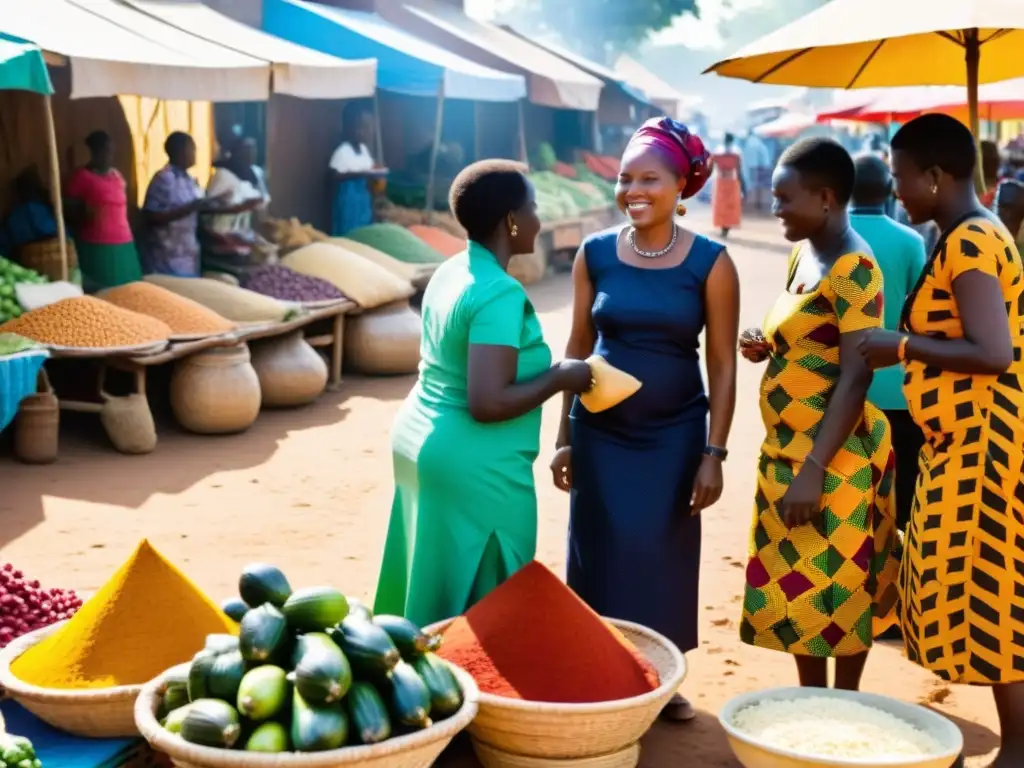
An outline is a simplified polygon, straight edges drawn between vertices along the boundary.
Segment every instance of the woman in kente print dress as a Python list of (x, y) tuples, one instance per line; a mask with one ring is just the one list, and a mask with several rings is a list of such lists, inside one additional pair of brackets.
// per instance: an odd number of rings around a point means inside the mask
[(902, 627), (908, 657), (948, 682), (992, 686), (1001, 723), (1002, 745), (993, 768), (1024, 767), (1024, 390), (1024, 316), (1024, 268), (1012, 236), (977, 200), (973, 185), (976, 151), (970, 131), (954, 119), (941, 115), (928, 115), (906, 124), (892, 140), (893, 169), (897, 192), (914, 223), (934, 220), (943, 232), (918, 284), (905, 303), (901, 331), (875, 331), (862, 340), (861, 352), (874, 369), (904, 362), (906, 370), (904, 389), (912, 415), (927, 438), (920, 455), (920, 474), (906, 539), (902, 577)]
[(875, 635), (892, 626), (898, 568), (893, 496), (893, 465), (889, 425), (881, 411), (865, 401), (872, 374), (857, 351), (856, 342), (867, 330), (882, 327), (882, 275), (866, 243), (850, 228), (846, 209), (854, 182), (854, 164), (844, 149), (831, 140), (812, 139), (794, 145), (783, 155), (773, 177), (774, 210), (789, 241), (799, 243), (791, 257), (785, 289), (768, 314), (763, 332), (748, 330), (741, 337), (741, 352), (749, 361), (769, 360), (761, 386), (760, 405), (766, 433), (759, 462), (754, 514), (740, 637), (749, 644), (794, 655), (801, 686), (828, 687), (828, 658), (836, 658), (835, 687), (856, 691)]

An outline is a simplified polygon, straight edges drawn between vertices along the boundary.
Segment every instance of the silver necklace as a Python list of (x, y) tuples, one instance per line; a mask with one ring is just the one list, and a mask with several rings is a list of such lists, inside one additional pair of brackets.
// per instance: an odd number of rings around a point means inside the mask
[(636, 232), (635, 228), (631, 228), (628, 234), (628, 241), (630, 246), (638, 256), (648, 259), (653, 259), (661, 257), (671, 251), (677, 242), (679, 229), (677, 225), (673, 223), (672, 234), (670, 241), (666, 247), (657, 251), (646, 251), (641, 249), (637, 246), (635, 236)]

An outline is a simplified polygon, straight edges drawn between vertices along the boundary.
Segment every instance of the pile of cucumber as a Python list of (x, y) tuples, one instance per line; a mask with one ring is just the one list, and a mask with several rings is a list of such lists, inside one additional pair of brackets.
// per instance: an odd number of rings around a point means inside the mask
[(283, 572), (267, 564), (247, 565), (240, 578), (240, 599), (233, 598), (224, 602), (223, 611), (240, 624), (239, 635), (210, 635), (185, 672), (165, 677), (167, 685), (158, 715), (164, 728), (189, 742), (210, 747), (268, 753), (321, 751), (374, 743), (425, 728), (461, 709), (464, 695), (448, 663), (435, 655), (441, 637), (428, 635), (401, 616), (373, 616), (367, 607), (330, 587), (317, 587), (292, 590)]

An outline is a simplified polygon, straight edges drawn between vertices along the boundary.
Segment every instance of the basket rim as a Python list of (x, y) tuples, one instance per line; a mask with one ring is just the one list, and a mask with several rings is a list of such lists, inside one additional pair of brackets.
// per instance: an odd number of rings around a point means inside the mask
[(144, 685), (129, 685), (90, 689), (60, 689), (40, 687), (19, 679), (11, 669), (12, 663), (29, 649), (65, 625), (68, 620), (64, 620), (28, 633), (14, 640), (0, 651), (0, 687), (4, 688), (16, 701), (20, 698), (74, 704), (93, 705), (103, 701), (132, 697), (138, 696)]
[[(676, 673), (667, 680), (662, 680), (658, 688), (638, 696), (601, 702), (577, 703), (524, 701), (495, 695), (479, 691), (480, 705), (527, 713), (573, 714), (612, 714), (626, 710), (643, 708), (659, 702), (668, 694), (676, 692), (689, 672), (685, 657), (675, 644), (663, 635), (643, 625), (609, 617), (600, 617), (618, 630), (625, 630), (640, 635), (662, 647), (671, 655), (676, 666)], [(424, 627), (424, 631), (430, 633), (440, 633), (457, 619), (451, 618)]]
[[(958, 727), (942, 715), (926, 707), (873, 693), (835, 689), (815, 689), (809, 693), (808, 689), (790, 686), (772, 688), (740, 694), (727, 702), (719, 711), (718, 720), (728, 738), (775, 755), (806, 762), (812, 761), (818, 765), (831, 768), (874, 768), (881, 765), (885, 768), (911, 768), (927, 761), (948, 758), (952, 759), (962, 753), (964, 744), (962, 733)], [(738, 729), (732, 723), (732, 718), (740, 710), (759, 702), (787, 698), (806, 698), (811, 695), (871, 706), (898, 704), (899, 708), (917, 711), (937, 724), (941, 724), (954, 737), (952, 746), (940, 753), (921, 757), (895, 757), (880, 763), (878, 758), (851, 758), (814, 756), (765, 743)], [(899, 717), (886, 709), (882, 709), (888, 714)]]
[(467, 727), (477, 715), (479, 692), (473, 678), (458, 666), (448, 663), (463, 690), (463, 704), (457, 712), (448, 718), (421, 731), (392, 738), (378, 744), (350, 746), (328, 751), (306, 753), (290, 752), (271, 754), (213, 748), (192, 744), (173, 734), (168, 733), (158, 722), (154, 714), (162, 694), (165, 676), (170, 672), (189, 667), (185, 664), (174, 667), (145, 684), (135, 703), (135, 722), (140, 733), (152, 747), (172, 757), (228, 767), (239, 765), (248, 768), (261, 767), (294, 766), (298, 768), (336, 768), (342, 764), (356, 763), (409, 751), (452, 738)]

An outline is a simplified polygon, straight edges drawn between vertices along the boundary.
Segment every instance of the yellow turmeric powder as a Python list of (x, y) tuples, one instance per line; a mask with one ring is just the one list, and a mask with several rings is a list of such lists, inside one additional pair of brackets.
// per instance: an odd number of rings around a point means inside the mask
[(64, 626), (28, 650), (13, 662), (11, 669), (16, 677), (35, 686), (58, 689), (93, 689), (146, 683), (170, 667), (187, 661), (204, 646), (206, 635), (218, 633), (237, 634), (238, 628), (197, 586), (143, 539), (132, 556), (114, 575)]

